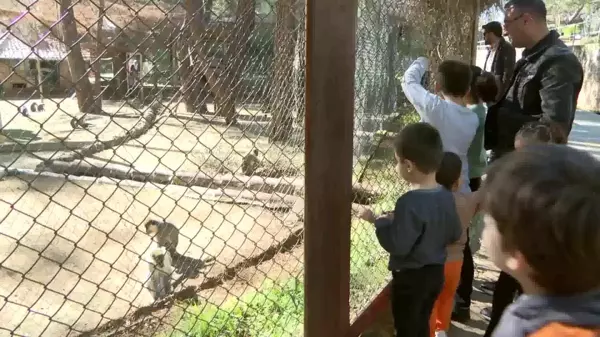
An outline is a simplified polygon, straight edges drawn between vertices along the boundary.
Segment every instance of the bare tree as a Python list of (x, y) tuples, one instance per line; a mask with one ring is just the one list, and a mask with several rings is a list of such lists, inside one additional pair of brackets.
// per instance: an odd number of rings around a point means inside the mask
[(240, 81), (248, 60), (247, 50), (250, 42), (250, 38), (255, 26), (255, 16), (256, 0), (239, 0), (236, 9), (236, 19), (232, 35), (233, 36), (227, 48), (226, 57), (226, 62), (227, 66), (223, 73), (224, 86), (231, 89), (229, 95), (222, 103), (222, 107), (227, 123), (235, 123), (237, 112), (235, 106), (236, 101), (239, 99)]
[(294, 56), (295, 44), (295, 27), (296, 23), (294, 12), (293, 0), (277, 0), (275, 7), (276, 15), (275, 40), (275, 49), (269, 99), (269, 109), (272, 114), (272, 119), (270, 129), (270, 141), (284, 141), (289, 139), (293, 124), (293, 117), (291, 109), (289, 108), (293, 101), (294, 88), (293, 77)]
[(101, 112), (94, 99), (94, 92), (91, 84), (87, 76), (86, 65), (82, 53), (81, 47), (78, 38), (77, 27), (71, 0), (60, 0), (60, 13), (62, 13), (61, 25), (63, 41), (70, 50), (67, 59), (72, 80), (74, 84), (79, 108), (83, 115), (76, 123), (82, 126), (82, 122), (87, 113), (99, 113)]
[[(205, 11), (202, 1), (186, 0), (185, 5), (190, 31), (190, 41), (187, 41), (188, 45), (193, 45), (194, 49), (193, 53), (189, 53), (191, 63), (189, 72), (197, 79), (205, 78), (208, 86), (215, 99), (215, 108), (217, 114), (226, 118), (227, 123), (235, 123), (235, 108), (234, 95), (231, 95), (232, 88), (223, 80), (219, 70), (215, 68), (203, 50), (202, 36), (207, 27)], [(203, 85), (201, 81), (191, 80), (187, 80), (188, 85)]]
[(92, 67), (94, 72), (94, 83), (93, 90), (95, 98), (96, 109), (101, 111), (102, 107), (102, 88), (101, 84), (102, 80), (101, 75), (101, 57), (106, 47), (103, 42), (103, 28), (105, 5), (105, 0), (98, 0), (98, 17), (96, 33), (95, 62)]
[(188, 40), (191, 34), (186, 34), (186, 25), (189, 25), (191, 18), (189, 17), (185, 20), (182, 32), (182, 37), (188, 37), (183, 39), (176, 57), (180, 61), (178, 71), (181, 82), (180, 91), (186, 106), (186, 111), (201, 114), (207, 113), (207, 95), (208, 85), (204, 76), (204, 72), (202, 67), (199, 63), (200, 59), (194, 47), (190, 44)]

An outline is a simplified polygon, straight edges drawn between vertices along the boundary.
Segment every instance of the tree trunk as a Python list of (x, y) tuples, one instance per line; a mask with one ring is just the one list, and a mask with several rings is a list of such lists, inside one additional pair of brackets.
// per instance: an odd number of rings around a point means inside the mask
[(185, 42), (189, 45), (195, 45), (195, 53), (191, 70), (190, 72), (196, 74), (204, 74), (209, 88), (213, 95), (215, 100), (215, 110), (218, 115), (225, 116), (228, 123), (233, 123), (236, 121), (231, 119), (227, 120), (227, 116), (235, 116), (235, 103), (231, 103), (233, 99), (231, 94), (231, 90), (222, 79), (219, 71), (212, 67), (211, 63), (204, 53), (203, 47), (205, 43), (201, 42), (202, 35), (206, 28), (205, 15), (205, 8), (202, 7), (202, 1), (185, 0), (185, 8), (190, 21), (185, 23), (191, 27), (184, 27), (191, 31), (190, 40)]
[[(206, 187), (213, 189), (249, 190), (264, 193), (277, 193), (300, 196), (304, 195), (304, 182), (302, 178), (296, 176), (277, 178), (268, 178), (257, 176), (249, 176), (226, 174), (207, 174), (200, 172), (177, 172), (162, 170), (143, 171), (119, 164), (104, 163), (95, 166), (89, 159), (73, 159), (74, 156), (69, 156), (68, 161), (62, 160), (51, 160), (40, 164), (34, 169), (38, 172), (51, 172), (79, 176), (106, 177), (121, 180), (129, 180), (141, 182), (150, 182), (156, 184)], [(371, 203), (380, 197), (378, 193), (359, 184), (355, 184), (352, 189), (354, 202), (365, 205)], [(94, 145), (83, 151), (92, 151), (92, 147), (111, 148), (103, 146), (99, 141), (98, 146)]]
[(86, 74), (86, 66), (78, 39), (78, 34), (71, 0), (60, 0), (60, 11), (64, 15), (61, 21), (63, 40), (69, 51), (67, 59), (71, 75), (72, 80), (75, 86), (76, 93), (78, 104), (80, 111), (83, 115), (78, 122), (82, 122), (87, 114), (97, 112), (94, 98), (94, 94), (92, 86)]
[(44, 104), (44, 100), (43, 77), (41, 65), (41, 62), (38, 58), (36, 61), (36, 86), (38, 89), (40, 96), (41, 103)]
[(223, 73), (223, 80), (225, 88), (230, 88), (230, 92), (226, 99), (221, 102), (221, 111), (220, 115), (224, 116), (228, 124), (235, 123), (237, 112), (234, 104), (239, 100), (240, 92), (240, 79), (248, 60), (247, 54), (250, 37), (254, 29), (255, 23), (255, 14), (256, 0), (239, 0), (236, 9), (236, 20), (232, 34), (233, 38), (228, 43), (225, 64), (227, 65)]
[(95, 56), (94, 55), (95, 62), (93, 66), (94, 76), (94, 85), (93, 87), (97, 112), (101, 112), (102, 108), (102, 88), (101, 81), (102, 83), (101, 72), (101, 57), (105, 49), (103, 41), (103, 27), (105, 4), (105, 0), (98, 0), (98, 9), (99, 15), (97, 23), (96, 37)]
[(182, 44), (177, 58), (180, 60), (179, 74), (181, 81), (180, 86), (180, 90), (188, 113), (197, 114), (205, 114), (208, 112), (207, 105), (207, 84), (200, 63), (195, 50)]
[(396, 57), (398, 49), (397, 43), (400, 32), (400, 27), (396, 20), (392, 18), (389, 18), (389, 23), (392, 27), (387, 37), (386, 50), (386, 71), (387, 83), (384, 89), (383, 100), (383, 113), (387, 115), (392, 114), (395, 110), (394, 102), (396, 95), (396, 72), (395, 74)]
[(293, 5), (291, 0), (277, 0), (275, 7), (276, 14), (275, 37), (274, 41), (275, 45), (274, 60), (272, 67), (273, 71), (271, 81), (269, 100), (270, 110), (272, 117), (270, 129), (270, 141), (285, 141), (289, 139), (293, 128), (293, 118), (291, 109), (289, 108), (292, 104), (294, 99), (293, 69), (295, 41), (296, 40), (294, 32), (295, 21)]

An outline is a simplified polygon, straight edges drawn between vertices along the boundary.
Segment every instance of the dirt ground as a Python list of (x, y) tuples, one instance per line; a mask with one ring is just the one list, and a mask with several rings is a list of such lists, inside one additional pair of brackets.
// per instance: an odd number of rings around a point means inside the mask
[[(255, 148), (260, 151), (259, 159), (264, 159), (264, 165), (287, 169), (302, 170), (303, 158), (303, 141), (295, 135), (286, 145), (268, 143), (268, 123), (263, 115), (254, 110), (244, 107), (237, 107), (240, 115), (239, 125), (229, 127), (224, 124), (219, 117), (186, 113), (184, 104), (171, 104), (156, 126), (143, 136), (119, 147), (101, 152), (89, 158), (97, 162), (110, 162), (146, 171), (157, 170), (184, 171), (201, 171), (205, 173), (240, 173), (241, 159)], [(86, 120), (91, 124), (88, 130), (78, 129), (72, 130), (70, 123), (72, 116), (81, 117), (74, 99), (67, 98), (60, 102), (47, 99), (45, 112), (31, 113), (29, 118), (18, 113), (16, 105), (29, 104), (34, 101), (0, 101), (0, 116), (4, 127), (3, 132), (9, 137), (21, 143), (34, 142), (60, 142), (64, 140), (82, 142), (92, 142), (97, 139), (107, 140), (132, 128), (138, 121), (140, 114), (145, 108), (138, 110), (118, 102), (104, 102), (103, 109), (114, 116), (88, 115)], [(3, 153), (0, 157), (0, 164), (18, 167), (20, 161), (13, 155)], [(35, 157), (35, 152), (26, 155)], [(209, 110), (213, 109), (211, 104)]]
[(274, 243), (287, 237), (297, 218), (288, 214), (271, 212), (256, 206), (244, 206), (203, 201), (186, 195), (189, 190), (178, 186), (170, 186), (162, 190), (155, 188), (139, 188), (84, 182), (69, 182), (59, 178), (38, 177), (33, 181), (25, 181), (17, 177), (10, 177), (0, 181), (1, 196), (0, 213), (4, 215), (0, 229), (0, 327), (0, 336), (9, 335), (8, 331), (27, 336), (67, 336), (69, 332), (87, 330), (107, 320), (121, 317), (134, 308), (151, 303), (151, 297), (142, 284), (147, 278), (147, 264), (143, 261), (151, 240), (139, 227), (147, 217), (165, 218), (180, 227), (181, 237), (177, 251), (193, 258), (216, 257), (216, 262), (207, 272), (208, 276), (218, 275), (224, 268), (262, 251)]

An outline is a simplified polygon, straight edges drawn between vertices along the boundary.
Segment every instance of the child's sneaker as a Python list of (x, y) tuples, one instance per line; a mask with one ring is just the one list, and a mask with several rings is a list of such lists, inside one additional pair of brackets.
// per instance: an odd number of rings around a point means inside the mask
[(466, 323), (471, 320), (470, 313), (470, 308), (465, 306), (462, 306), (457, 304), (454, 308), (451, 318), (454, 321), (461, 323)]

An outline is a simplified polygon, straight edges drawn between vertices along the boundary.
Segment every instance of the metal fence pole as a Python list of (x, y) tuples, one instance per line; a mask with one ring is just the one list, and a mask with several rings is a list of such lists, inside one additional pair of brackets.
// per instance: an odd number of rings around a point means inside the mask
[(328, 336), (343, 336), (349, 328), (350, 224), (351, 220), (353, 127), (355, 55), (355, 38), (357, 7), (357, 0), (307, 0), (307, 24), (306, 109), (305, 218), (305, 337)]

